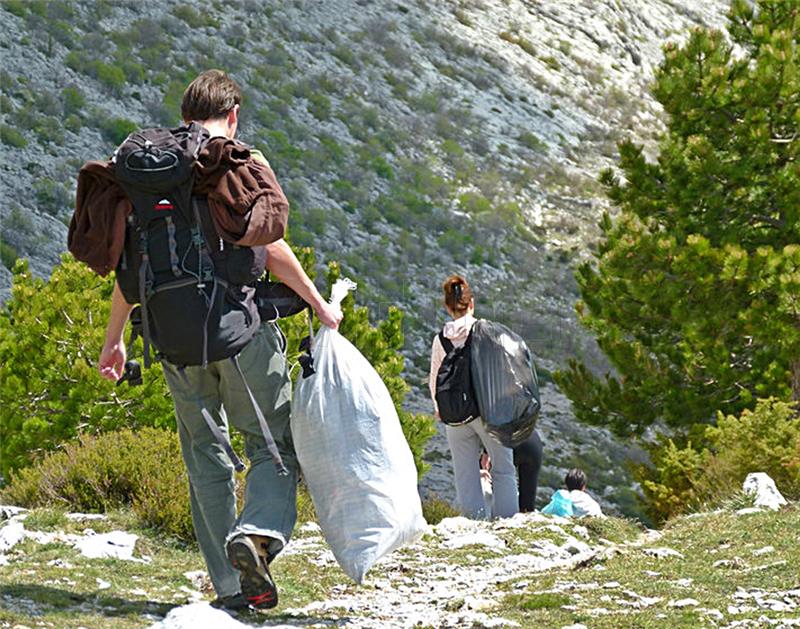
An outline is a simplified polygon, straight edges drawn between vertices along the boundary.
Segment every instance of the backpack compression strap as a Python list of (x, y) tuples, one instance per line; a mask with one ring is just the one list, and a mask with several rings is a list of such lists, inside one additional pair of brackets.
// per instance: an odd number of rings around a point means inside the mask
[(248, 384), (238, 361), (238, 356), (234, 355), (230, 359), (235, 366), (244, 384), (255, 412), (263, 435), (277, 472), (278, 476), (287, 476), (289, 473), (283, 462), (274, 439), (264, 416)]
[[(236, 471), (240, 472), (244, 471), (245, 467), (241, 460), (236, 454), (230, 442), (222, 432), (219, 426), (214, 420), (207, 408), (199, 396), (196, 396), (196, 402), (200, 410), (202, 416), (215, 439), (225, 451)], [(193, 389), (186, 375), (183, 367), (176, 370), (183, 381), (187, 391), (193, 390)]]
[(138, 272), (139, 295), (141, 308), (144, 363), (145, 368), (149, 368), (151, 364), (150, 351), (150, 337), (149, 319), (147, 302), (152, 286), (152, 280), (148, 277), (150, 270), (150, 266), (146, 231), (140, 231), (140, 238), (139, 249), (141, 256), (141, 262)]

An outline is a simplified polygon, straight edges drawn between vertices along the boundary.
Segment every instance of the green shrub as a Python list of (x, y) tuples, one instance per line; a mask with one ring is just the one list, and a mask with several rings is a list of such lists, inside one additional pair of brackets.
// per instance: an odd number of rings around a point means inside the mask
[(106, 87), (110, 89), (113, 93), (118, 94), (126, 83), (126, 77), (124, 72), (120, 67), (99, 61), (94, 61), (91, 67), (96, 78)]
[(330, 119), (331, 107), (331, 99), (324, 94), (316, 91), (308, 96), (308, 111), (316, 118), (322, 121), (326, 121)]
[(78, 72), (86, 73), (89, 67), (90, 61), (88, 58), (87, 53), (77, 50), (73, 50), (68, 52), (64, 60), (66, 66)]
[(2, 4), (2, 8), (18, 17), (23, 17), (26, 12), (26, 3), (21, 0), (4, 0)]
[(344, 148), (332, 136), (325, 134), (321, 134), (318, 138), (321, 146), (324, 159), (327, 163), (326, 166), (339, 166), (343, 165), (346, 158), (346, 153)]
[(423, 516), (428, 524), (433, 525), (437, 524), (446, 518), (459, 516), (460, 512), (448, 502), (435, 495), (433, 495), (423, 500), (422, 504)]
[(501, 39), (510, 43), (517, 45), (525, 51), (528, 55), (535, 57), (536, 55), (536, 48), (531, 42), (519, 34), (506, 31), (502, 31), (499, 35)]
[(62, 100), (65, 115), (80, 113), (85, 106), (86, 102), (85, 97), (79, 87), (74, 86), (70, 86), (63, 89), (62, 92)]
[(219, 21), (205, 13), (201, 13), (192, 7), (187, 5), (181, 5), (172, 10), (173, 15), (187, 23), (190, 27), (195, 28), (208, 26), (219, 27)]
[(436, 434), (436, 428), (431, 416), (423, 414), (415, 414), (400, 410), (399, 415), (401, 425), (416, 465), (418, 476), (420, 480), (431, 467), (423, 459), (427, 442)]
[(53, 216), (57, 216), (70, 205), (72, 201), (72, 197), (70, 193), (63, 184), (57, 182), (50, 178), (45, 177), (36, 181), (33, 186), (34, 193), (37, 201), (38, 207), (42, 210)]
[(526, 131), (521, 133), (518, 137), (519, 142), (532, 151), (545, 153), (547, 150), (547, 145), (533, 133), (528, 131)]
[(38, 139), (43, 144), (52, 143), (58, 145), (62, 145), (65, 139), (63, 126), (59, 118), (52, 116), (46, 115), (38, 117), (34, 129)]
[(796, 405), (771, 398), (758, 401), (755, 411), (745, 410), (738, 416), (719, 414), (716, 426), (704, 427), (695, 441), (682, 446), (669, 439), (651, 448), (652, 467), (641, 467), (637, 472), (643, 486), (650, 514), (659, 521), (690, 510), (718, 504), (738, 493), (748, 472), (765, 472), (774, 479), (778, 488), (788, 499), (800, 499), (800, 419)]
[(346, 65), (352, 67), (357, 66), (357, 60), (351, 47), (345, 44), (343, 44), (336, 47), (333, 51), (333, 56)]
[(64, 128), (75, 133), (81, 130), (83, 126), (83, 121), (79, 115), (75, 114), (70, 114), (65, 118), (64, 123)]
[(18, 204), (12, 204), (11, 210), (8, 216), (2, 222), (2, 226), (3, 230), (11, 230), (29, 236), (34, 234), (34, 224), (27, 210), (23, 210)]
[(23, 148), (27, 146), (27, 141), (21, 133), (15, 128), (5, 124), (0, 124), (0, 142), (6, 145), (16, 148)]
[(377, 156), (371, 160), (370, 165), (373, 171), (380, 177), (384, 179), (390, 180), (394, 179), (394, 172), (391, 166), (383, 156)]
[[(124, 427), (134, 428), (147, 426), (170, 427), (175, 425), (172, 406), (158, 363), (145, 376), (144, 385), (136, 388), (120, 387), (100, 377), (95, 366), (103, 341), (113, 283), (111, 278), (102, 279), (69, 255), (63, 255), (61, 264), (55, 267), (48, 282), (34, 278), (24, 260), (16, 261), (11, 296), (0, 312), (0, 417), (0, 470), (5, 477), (9, 470), (31, 464), (39, 455), (75, 438), (80, 433), (96, 433)], [(138, 345), (129, 352), (133, 355), (140, 349)]]
[(127, 137), (127, 136), (138, 128), (137, 124), (129, 120), (121, 118), (111, 118), (101, 120), (100, 125), (101, 131), (104, 137), (115, 145), (122, 143)]
[(311, 521), (316, 522), (317, 518), (314, 505), (305, 483), (301, 481), (298, 485), (297, 492), (297, 524), (299, 525)]
[(479, 194), (469, 192), (461, 195), (458, 200), (459, 202), (459, 209), (474, 214), (492, 213), (493, 209), (491, 201)]
[(4, 501), (27, 507), (57, 506), (85, 512), (103, 512), (129, 505), (143, 526), (154, 528), (184, 540), (193, 540), (193, 533), (189, 504), (187, 472), (181, 457), (179, 441), (175, 432), (156, 428), (144, 428), (138, 431), (123, 429), (98, 436), (82, 435), (78, 441), (66, 444), (60, 451), (49, 454), (32, 467), (12, 472), (9, 485), (0, 493)]
[(8, 270), (13, 269), (15, 263), (18, 258), (18, 254), (15, 248), (0, 239), (0, 261)]

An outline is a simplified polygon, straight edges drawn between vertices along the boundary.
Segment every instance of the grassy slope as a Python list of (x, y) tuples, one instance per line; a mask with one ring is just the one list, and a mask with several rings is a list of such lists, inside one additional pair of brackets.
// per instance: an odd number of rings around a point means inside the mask
[[(491, 616), (517, 621), (522, 626), (561, 626), (581, 621), (589, 627), (687, 627), (712, 626), (711, 617), (701, 609), (719, 609), (727, 622), (749, 618), (788, 618), (798, 614), (759, 609), (730, 615), (727, 606), (744, 604), (734, 598), (738, 588), (783, 592), (800, 587), (800, 552), (795, 545), (800, 533), (800, 510), (795, 506), (780, 513), (762, 513), (740, 516), (727, 512), (676, 520), (664, 529), (662, 539), (642, 541), (638, 529), (627, 520), (581, 521), (589, 531), (589, 544), (605, 546), (606, 553), (574, 569), (521, 574), (482, 593), (495, 601), (485, 611)], [(0, 628), (29, 623), (34, 612), (44, 627), (146, 627), (171, 608), (189, 601), (193, 587), (183, 572), (203, 569), (197, 551), (163, 541), (148, 531), (134, 530), (129, 514), (112, 514), (107, 522), (70, 522), (56, 511), (38, 510), (29, 515), (25, 527), (34, 530), (58, 530), (79, 533), (89, 526), (98, 532), (124, 528), (140, 534), (135, 556), (152, 556), (151, 564), (82, 558), (72, 547), (58, 543), (40, 545), (28, 539), (10, 552), (11, 564), (0, 567)], [(438, 573), (425, 571), (433, 564), (470, 567), (498, 554), (476, 545), (447, 551), (436, 535), (426, 535), (420, 547), (399, 551), (392, 561), (377, 567), (361, 588), (352, 585), (336, 566), (320, 559), (324, 550), (313, 536), (298, 532), (298, 539), (309, 542), (310, 551), (279, 558), (273, 569), (283, 596), (280, 609), (299, 608), (319, 600), (352, 596), (366, 598), (383, 595), (376, 582), (406, 583), (409, 576)], [(531, 551), (537, 541), (563, 541), (541, 522), (522, 529), (494, 530), (508, 545), (501, 553), (513, 555)], [(461, 605), (460, 595), (430, 602), (445, 615)], [(650, 547), (666, 547), (681, 551), (682, 557), (654, 558), (643, 552)], [(683, 609), (670, 607), (670, 601), (695, 598), (699, 605)], [(366, 613), (357, 606), (346, 613), (351, 619)], [(279, 611), (270, 615), (273, 620), (295, 618)], [(761, 556), (753, 552), (769, 545), (775, 549)], [(713, 567), (718, 560), (731, 560), (731, 565)], [(69, 566), (48, 565), (57, 558)], [(112, 586), (99, 590), (99, 579)]]
[[(733, 596), (739, 588), (783, 592), (800, 587), (800, 510), (795, 506), (778, 514), (764, 512), (741, 516), (728, 512), (675, 520), (664, 529), (662, 538), (636, 549), (624, 549), (622, 554), (573, 572), (550, 574), (532, 583), (523, 596), (509, 595), (498, 611), (505, 617), (517, 619), (524, 626), (557, 626), (580, 622), (592, 628), (641, 627), (686, 627), (717, 626), (703, 609), (719, 610), (728, 622), (745, 619), (798, 617), (798, 610), (789, 615), (765, 610), (728, 614), (728, 606), (742, 606)], [(683, 557), (654, 558), (643, 551), (649, 547), (677, 549)], [(671, 607), (669, 602), (693, 598), (700, 604), (687, 608)], [(761, 556), (754, 552), (769, 546), (775, 550)], [(728, 560), (732, 564), (714, 567), (714, 562)], [(645, 607), (641, 597), (657, 600)], [(614, 582), (620, 585), (613, 587), (603, 587)], [(794, 597), (795, 604), (800, 604), (800, 597)]]

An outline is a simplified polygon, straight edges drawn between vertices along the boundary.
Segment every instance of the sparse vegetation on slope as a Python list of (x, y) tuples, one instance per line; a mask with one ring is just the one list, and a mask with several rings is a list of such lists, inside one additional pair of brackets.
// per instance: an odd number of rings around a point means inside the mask
[[(800, 530), (800, 513), (795, 505), (778, 512), (757, 512), (746, 515), (727, 510), (672, 520), (662, 533), (644, 532), (628, 520), (568, 520), (532, 514), (487, 524), (459, 519), (444, 520), (415, 545), (399, 551), (377, 565), (361, 587), (350, 583), (337, 566), (314, 524), (299, 525), (293, 541), (271, 568), (281, 589), (281, 606), (269, 614), (270, 621), (290, 624), (322, 622), (355, 629), (410, 626), (433, 627), (493, 626), (554, 627), (582, 623), (591, 628), (716, 626), (738, 622), (777, 623), (795, 617), (800, 606), (800, 558), (794, 545)], [(61, 511), (35, 510), (22, 523), (33, 534), (7, 553), (8, 565), (0, 565), (0, 627), (29, 622), (31, 618), (63, 628), (148, 627), (175, 606), (212, 597), (206, 580), (190, 571), (201, 570), (200, 557), (193, 549), (134, 528), (127, 512), (112, 512), (107, 520), (70, 520)], [(127, 528), (139, 535), (133, 556), (145, 562), (114, 559), (86, 559), (72, 545), (88, 526), (98, 533)], [(246, 625), (263, 625), (264, 617), (243, 615), (238, 619)]]

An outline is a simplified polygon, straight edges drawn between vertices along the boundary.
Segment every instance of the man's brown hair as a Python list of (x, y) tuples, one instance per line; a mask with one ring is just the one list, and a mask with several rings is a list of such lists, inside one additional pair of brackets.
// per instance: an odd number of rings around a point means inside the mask
[(466, 280), (462, 277), (458, 275), (452, 275), (443, 283), (444, 300), (444, 304), (451, 313), (457, 317), (461, 317), (466, 313), (473, 298), (472, 290)]
[(181, 108), (182, 119), (186, 121), (203, 121), (221, 118), (241, 102), (241, 90), (237, 83), (221, 70), (212, 69), (202, 73), (189, 84), (184, 93)]

